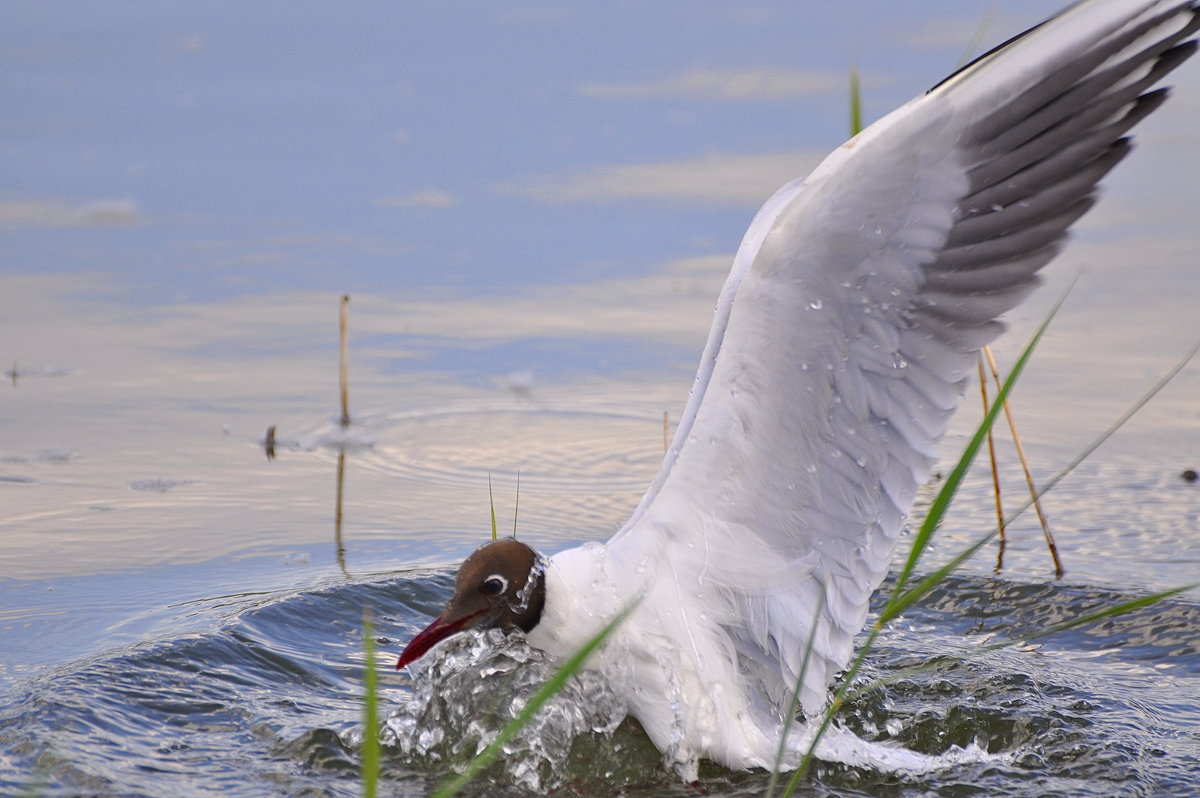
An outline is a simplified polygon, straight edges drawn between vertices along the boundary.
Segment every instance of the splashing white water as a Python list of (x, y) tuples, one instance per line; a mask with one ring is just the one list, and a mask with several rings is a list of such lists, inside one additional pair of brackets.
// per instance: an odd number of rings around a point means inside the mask
[[(383, 742), (406, 758), (419, 758), (461, 769), (494, 740), (506, 723), (520, 713), (529, 699), (555, 672), (557, 665), (526, 643), (521, 635), (510, 635), (494, 630), (463, 633), (431, 653), (428, 667), (416, 673), (412, 695), (387, 719)], [(504, 748), (501, 766), (508, 779), (517, 786), (536, 792), (556, 788), (568, 775), (564, 767), (577, 736), (592, 734), (610, 736), (626, 716), (626, 708), (599, 673), (585, 670), (569, 680)]]

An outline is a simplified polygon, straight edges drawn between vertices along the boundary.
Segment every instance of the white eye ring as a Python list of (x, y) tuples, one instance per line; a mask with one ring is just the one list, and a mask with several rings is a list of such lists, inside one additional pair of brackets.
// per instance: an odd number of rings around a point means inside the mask
[(491, 574), (481, 584), (480, 591), (486, 595), (491, 596), (498, 596), (504, 594), (507, 590), (509, 584), (507, 578), (498, 574)]

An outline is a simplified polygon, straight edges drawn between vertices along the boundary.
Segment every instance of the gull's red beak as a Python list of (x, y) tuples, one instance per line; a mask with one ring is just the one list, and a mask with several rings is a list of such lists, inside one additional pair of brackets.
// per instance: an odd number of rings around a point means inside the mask
[(480, 611), (453, 620), (447, 621), (444, 613), (413, 638), (402, 652), (396, 666), (397, 670), (418, 659), (442, 640), (460, 631), (471, 624), (484, 611)]

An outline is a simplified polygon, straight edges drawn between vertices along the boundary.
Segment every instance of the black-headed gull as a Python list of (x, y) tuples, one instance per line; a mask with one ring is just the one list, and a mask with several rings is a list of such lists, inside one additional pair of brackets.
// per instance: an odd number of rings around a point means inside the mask
[(594, 657), (649, 736), (684, 778), (694, 778), (699, 757), (734, 768), (772, 767), (807, 640), (815, 640), (799, 698), (805, 715), (822, 709), (831, 679), (847, 662), (919, 485), (928, 478), (938, 443), (979, 349), (1003, 330), (996, 317), (1020, 303), (1064, 244), (1067, 229), (1094, 204), (1098, 181), (1131, 150), (1126, 133), (1167, 97), (1155, 84), (1193, 53), (1200, 14), (1197, 0), (1086, 0), (990, 52), (842, 145), (806, 178), (786, 184), (756, 213), (721, 293), (690, 398), (661, 468), (629, 522), (606, 543), (571, 548), (546, 559), (515, 539), (488, 544), (464, 562), (446, 610), (405, 648), (397, 668), (415, 660), (440, 640), (466, 628), (522, 629), (530, 644), (558, 657), (576, 651), (637, 596), (642, 600)]

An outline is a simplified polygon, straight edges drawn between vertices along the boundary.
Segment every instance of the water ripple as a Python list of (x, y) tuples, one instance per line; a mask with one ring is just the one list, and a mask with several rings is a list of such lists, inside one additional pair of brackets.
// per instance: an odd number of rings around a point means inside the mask
[[(422, 796), (446, 774), (460, 768), (514, 715), (553, 668), (538, 651), (498, 633), (467, 635), (436, 650), (415, 676), (391, 670), (397, 650), (440, 606), (452, 588), (450, 573), (414, 572), (303, 590), (245, 594), (191, 607), (198, 630), (127, 646), (40, 670), (8, 691), (0, 705), (0, 789), (76, 795), (273, 794), (356, 795), (361, 739), (362, 612), (368, 606), (375, 615), (384, 716), (384, 772), (390, 792)], [(1014, 583), (994, 578), (961, 577), (948, 582), (883, 636), (862, 683), (882, 677), (888, 684), (858, 695), (839, 715), (839, 724), (865, 739), (897, 743), (928, 754), (971, 744), (1013, 756), (1004, 763), (963, 764), (943, 773), (917, 777), (822, 763), (810, 783), (811, 794), (982, 795), (998, 791), (1028, 795), (1187, 794), (1200, 774), (1196, 749), (1199, 607), (1176, 600), (1027, 645), (996, 649), (990, 643), (1129, 596), (1080, 586)], [(559, 788), (578, 794), (611, 794), (614, 789), (659, 795), (689, 795), (661, 766), (659, 756), (599, 677), (584, 674), (553, 700), (547, 713), (510, 744), (473, 794), (539, 794)], [(708, 766), (701, 773), (710, 795), (762, 795), (766, 774), (732, 773)]]

